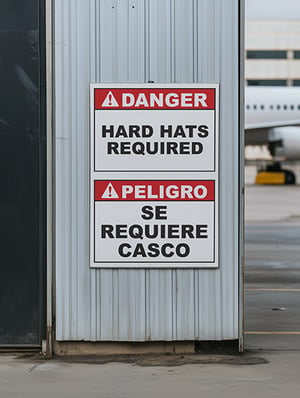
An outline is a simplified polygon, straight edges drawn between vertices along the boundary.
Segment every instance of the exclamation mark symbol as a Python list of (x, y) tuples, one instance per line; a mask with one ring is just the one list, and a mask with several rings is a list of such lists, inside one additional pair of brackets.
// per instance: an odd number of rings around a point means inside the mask
[(118, 107), (119, 105), (117, 101), (112, 92), (113, 91), (109, 91), (105, 97), (105, 98), (102, 104), (103, 107)]
[(106, 188), (102, 196), (100, 197), (103, 199), (118, 199), (119, 197), (112, 183), (109, 183)]
[(109, 185), (108, 188), (108, 197), (111, 198), (113, 197), (112, 192), (112, 185)]

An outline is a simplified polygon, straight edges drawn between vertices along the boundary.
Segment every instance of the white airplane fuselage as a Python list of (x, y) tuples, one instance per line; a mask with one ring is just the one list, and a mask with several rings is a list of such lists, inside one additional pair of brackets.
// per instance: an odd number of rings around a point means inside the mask
[(300, 160), (300, 87), (252, 87), (245, 87), (245, 141), (246, 145), (268, 145), (271, 150), (271, 154), (275, 157), (281, 158), (283, 160)]
[(299, 124), (300, 120), (300, 87), (255, 87), (251, 86), (245, 88), (245, 101), (246, 105), (245, 122), (245, 128), (266, 127)]

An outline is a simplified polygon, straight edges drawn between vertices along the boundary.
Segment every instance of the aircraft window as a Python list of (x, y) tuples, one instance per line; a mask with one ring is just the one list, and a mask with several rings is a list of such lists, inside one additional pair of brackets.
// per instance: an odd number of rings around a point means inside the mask
[(264, 109), (264, 105), (262, 105), (260, 107), (262, 111)]
[(290, 109), (293, 110), (294, 110), (294, 105), (290, 105)]
[(297, 109), (300, 110), (300, 105), (298, 105)]
[(266, 50), (265, 50), (248, 50), (247, 53), (247, 59), (286, 59), (287, 57), (287, 51)]
[(287, 105), (284, 105), (283, 108), (285, 110), (287, 110)]
[(272, 111), (274, 108), (274, 107), (271, 103), (270, 108)]
[(279, 111), (281, 107), (279, 106), (281, 105), (277, 105), (277, 108)]
[(257, 109), (257, 105), (253, 105), (253, 109)]
[(249, 110), (250, 109), (250, 105), (248, 104), (247, 103), (246, 109)]
[(247, 79), (247, 85), (250, 86), (286, 86), (287, 84), (287, 80), (280, 79), (272, 80), (274, 79), (262, 80), (257, 80)]

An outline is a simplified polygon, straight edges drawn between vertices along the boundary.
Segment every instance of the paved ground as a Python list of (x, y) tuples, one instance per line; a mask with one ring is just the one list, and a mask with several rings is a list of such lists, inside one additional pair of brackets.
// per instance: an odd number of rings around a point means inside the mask
[[(300, 350), (300, 214), (300, 185), (292, 186), (256, 186), (250, 183), (255, 171), (252, 167), (246, 170), (246, 209), (245, 216), (246, 220), (245, 247), (246, 268), (245, 273), (245, 346), (252, 349), (293, 350)], [(296, 171), (298, 175), (298, 165)]]
[(71, 363), (53, 360), (49, 361), (17, 360), (11, 357), (0, 357), (0, 398), (96, 398), (112, 398), (123, 397), (134, 398), (167, 397), (180, 398), (184, 397), (243, 398), (253, 397), (273, 398), (286, 396), (298, 398), (300, 389), (299, 366), (299, 352), (265, 352), (263, 356), (268, 359), (269, 363), (254, 365), (212, 364), (196, 364), (180, 366), (166, 366), (160, 367), (113, 363), (102, 365)]
[(46, 361), (42, 359), (18, 358), (11, 355), (0, 357), (0, 398), (93, 398), (100, 397), (115, 398), (122, 397), (139, 398), (158, 397), (188, 398), (192, 397), (253, 398), (299, 397), (300, 393), (300, 208), (300, 186), (270, 187), (252, 185), (253, 168), (247, 169), (246, 204), (246, 232), (245, 337), (246, 353), (241, 356), (221, 355), (165, 357), (163, 367), (161, 358), (153, 357), (130, 363), (82, 363), (59, 360)]

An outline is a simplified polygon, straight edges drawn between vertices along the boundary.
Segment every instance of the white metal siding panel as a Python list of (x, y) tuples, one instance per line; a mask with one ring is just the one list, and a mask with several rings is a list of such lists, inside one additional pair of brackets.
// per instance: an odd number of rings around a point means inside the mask
[(146, 271), (147, 283), (147, 293), (146, 297), (147, 301), (146, 307), (147, 315), (147, 340), (153, 340), (155, 336), (161, 336), (161, 340), (173, 340), (174, 338), (173, 334), (174, 326), (173, 320), (174, 316), (173, 311), (174, 300), (173, 271), (148, 270)]
[[(237, 227), (238, 201), (237, 182), (239, 177), (237, 165), (238, 147), (238, 4), (237, 0), (93, 0), (54, 0), (55, 6), (55, 118), (56, 152), (56, 334), (57, 340), (120, 341), (238, 339), (238, 231)], [(220, 268), (212, 270), (129, 270), (89, 269), (88, 243), (89, 167), (88, 153), (89, 137), (89, 112), (88, 95), (90, 82), (149, 82), (183, 82), (220, 83), (220, 146), (224, 148), (228, 139), (235, 138), (235, 156), (229, 156), (224, 150), (220, 160)]]
[(194, 63), (193, 54), (195, 53), (193, 43), (194, 45), (194, 28), (193, 8), (194, 0), (187, 0), (183, 2), (182, 0), (175, 0), (173, 4), (173, 38), (174, 58), (173, 56), (174, 76), (174, 82), (182, 83), (187, 82), (193, 82), (193, 69)]
[(147, 11), (145, 22), (146, 38), (146, 73), (145, 81), (164, 82), (171, 82), (173, 80), (172, 62), (172, 58), (174, 51), (174, 47), (171, 41), (172, 35), (172, 18), (170, 10), (171, 10), (171, 0), (162, 1), (158, 0), (148, 0)]
[[(87, 137), (88, 115), (86, 111), (89, 89), (83, 76), (89, 79), (89, 66), (86, 62), (89, 56), (88, 38), (84, 32), (88, 32), (89, 22), (88, 1), (61, 1), (55, 4), (55, 96), (56, 131), (56, 236), (57, 268), (56, 277), (58, 334), (70, 339), (79, 339), (83, 336), (90, 335), (90, 326), (91, 308), (89, 272), (84, 267), (88, 253), (88, 236), (86, 223), (88, 214), (88, 167), (88, 142)], [(59, 68), (56, 66), (59, 59)]]

